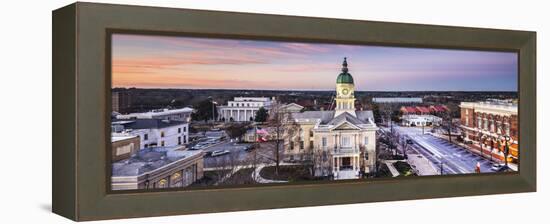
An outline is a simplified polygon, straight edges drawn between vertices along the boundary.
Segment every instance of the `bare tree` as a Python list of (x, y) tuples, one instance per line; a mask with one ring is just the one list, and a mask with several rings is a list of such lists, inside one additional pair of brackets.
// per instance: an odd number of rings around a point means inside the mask
[(272, 161), (276, 162), (275, 173), (278, 176), (280, 162), (283, 155), (284, 141), (286, 139), (293, 140), (299, 128), (299, 126), (292, 117), (292, 115), (289, 111), (284, 108), (282, 104), (275, 102), (271, 107), (269, 116), (267, 120), (266, 125), (271, 131), (275, 142), (275, 146)]
[(440, 126), (440, 127), (448, 136), (448, 141), (452, 143), (452, 135), (453, 131), (459, 127), (459, 122), (455, 119), (454, 118), (451, 106), (447, 106), (448, 110), (444, 111), (446, 112), (441, 113), (442, 122)]
[(330, 166), (330, 162), (329, 158), (328, 151), (324, 150), (322, 150), (321, 146), (318, 146), (318, 150), (312, 149), (310, 153), (309, 151), (310, 163), (310, 168), (312, 176), (317, 176), (317, 174), (324, 175), (329, 175), (332, 171)]

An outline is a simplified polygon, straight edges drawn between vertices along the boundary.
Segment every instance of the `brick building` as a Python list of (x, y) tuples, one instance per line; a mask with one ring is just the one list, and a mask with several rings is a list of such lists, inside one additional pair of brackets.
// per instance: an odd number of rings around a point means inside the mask
[(473, 142), (472, 146), (483, 152), (483, 156), (494, 158), (504, 161), (504, 149), (506, 136), (509, 137), (509, 149), (508, 162), (516, 163), (519, 152), (518, 142), (519, 144), (518, 133), (518, 113), (517, 104), (507, 101), (489, 101), (485, 102), (463, 102), (460, 104), (461, 112), (461, 127), (464, 132), (464, 140)]

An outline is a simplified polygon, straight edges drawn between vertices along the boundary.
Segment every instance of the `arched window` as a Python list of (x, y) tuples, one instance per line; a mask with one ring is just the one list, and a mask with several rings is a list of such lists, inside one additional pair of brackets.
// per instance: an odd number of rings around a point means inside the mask
[(168, 181), (165, 179), (161, 179), (158, 183), (158, 188), (167, 188), (168, 186)]

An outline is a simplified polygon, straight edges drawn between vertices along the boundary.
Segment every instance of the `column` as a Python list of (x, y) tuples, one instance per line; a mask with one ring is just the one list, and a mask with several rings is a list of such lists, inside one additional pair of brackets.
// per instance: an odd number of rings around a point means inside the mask
[(237, 117), (236, 121), (241, 121), (240, 118), (240, 109), (237, 109)]

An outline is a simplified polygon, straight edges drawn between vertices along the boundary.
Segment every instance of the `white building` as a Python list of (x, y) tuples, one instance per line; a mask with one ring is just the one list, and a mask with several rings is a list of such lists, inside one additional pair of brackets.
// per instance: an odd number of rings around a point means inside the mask
[(227, 122), (232, 121), (242, 122), (245, 121), (254, 121), (255, 117), (258, 110), (263, 107), (264, 109), (269, 110), (274, 100), (267, 97), (235, 97), (234, 100), (227, 102), (227, 105), (217, 107), (218, 113), (218, 120)]
[(404, 126), (415, 126), (419, 127), (424, 126), (437, 126), (441, 124), (442, 120), (442, 118), (433, 115), (427, 114), (423, 115), (409, 114), (407, 115), (403, 115), (401, 118), (401, 124)]
[(116, 133), (125, 133), (140, 136), (140, 149), (157, 146), (164, 146), (168, 147), (182, 145), (188, 143), (189, 127), (188, 123), (184, 121), (180, 121), (156, 119), (132, 119), (130, 120), (113, 120), (111, 125), (112, 129), (112, 136)]
[(376, 164), (376, 156), (375, 152), (376, 144), (376, 140), (375, 133), (378, 128), (374, 122), (372, 111), (356, 111), (354, 105), (355, 100), (354, 93), (355, 87), (353, 77), (348, 73), (347, 62), (345, 59), (343, 63), (342, 73), (337, 77), (336, 84), (336, 107), (334, 111), (308, 111), (291, 113), (291, 118), (294, 119), (299, 126), (298, 134), (289, 140), (285, 140), (286, 149), (285, 154), (295, 160), (303, 159), (304, 155), (312, 155), (315, 166), (315, 176), (326, 176), (331, 175), (336, 179), (352, 179), (359, 178), (361, 172), (368, 173), (373, 172)]
[(422, 103), (424, 99), (420, 98), (410, 97), (376, 97), (372, 99), (373, 104), (374, 103), (416, 103)]
[(178, 121), (182, 121), (189, 122), (192, 111), (193, 113), (193, 108), (185, 107), (184, 108), (174, 109), (160, 109), (142, 113), (136, 113), (124, 114), (116, 115), (116, 119), (164, 119)]

